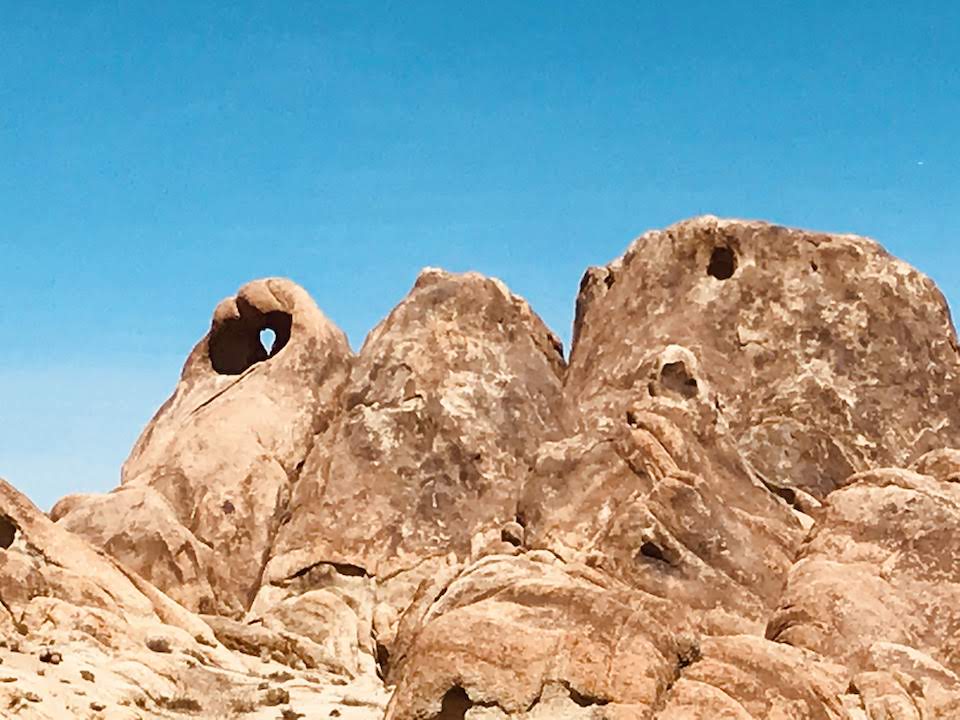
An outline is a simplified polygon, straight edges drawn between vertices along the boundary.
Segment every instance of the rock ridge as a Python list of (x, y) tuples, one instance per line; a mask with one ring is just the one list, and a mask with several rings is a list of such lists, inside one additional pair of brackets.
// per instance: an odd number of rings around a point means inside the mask
[[(960, 714), (957, 534), (960, 504), (960, 352), (947, 304), (933, 282), (868, 239), (706, 216), (643, 234), (613, 263), (587, 269), (578, 292), (570, 355), (534, 311), (497, 279), (427, 268), (356, 353), (303, 289), (282, 277), (253, 281), (216, 306), (209, 331), (187, 358), (177, 387), (138, 439), (113, 493), (64, 497), (46, 518), (6, 483), (0, 486), (0, 656), (17, 683), (0, 691), (15, 717), (176, 717), (178, 709), (207, 717), (321, 717), (457, 720), (568, 718), (948, 718)], [(109, 679), (87, 707), (69, 685), (31, 674), (30, 653), (49, 646)]]

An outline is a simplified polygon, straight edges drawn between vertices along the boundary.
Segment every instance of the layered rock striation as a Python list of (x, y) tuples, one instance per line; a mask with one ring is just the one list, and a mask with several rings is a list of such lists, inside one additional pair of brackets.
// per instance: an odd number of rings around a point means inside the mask
[[(356, 353), (299, 286), (282, 279), (255, 280), (216, 308), (209, 331), (188, 358), (176, 389), (137, 441), (115, 492), (64, 498), (46, 518), (7, 485), (0, 486), (0, 672), (12, 671), (0, 694), (16, 717), (112, 717), (333, 717), (402, 720), (776, 718), (948, 718), (960, 716), (960, 577), (954, 552), (960, 521), (960, 386), (960, 351), (945, 301), (932, 282), (867, 239), (706, 217), (642, 235), (610, 266), (588, 269), (581, 284), (569, 361), (556, 337), (522, 299), (491, 278), (428, 270)], [(70, 683), (35, 674), (39, 655), (52, 649), (111, 680), (77, 695)], [(271, 349), (259, 342), (264, 328), (276, 335)]]

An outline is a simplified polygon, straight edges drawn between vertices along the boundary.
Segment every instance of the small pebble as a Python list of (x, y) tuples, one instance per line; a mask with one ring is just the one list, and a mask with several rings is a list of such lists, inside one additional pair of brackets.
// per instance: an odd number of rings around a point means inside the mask
[(168, 653), (172, 652), (171, 644), (168, 638), (161, 636), (152, 636), (147, 639), (146, 646), (152, 651), (159, 653)]
[(48, 648), (42, 651), (39, 656), (39, 661), (46, 663), (56, 665), (60, 664), (62, 661), (62, 657), (61, 653), (52, 650)]

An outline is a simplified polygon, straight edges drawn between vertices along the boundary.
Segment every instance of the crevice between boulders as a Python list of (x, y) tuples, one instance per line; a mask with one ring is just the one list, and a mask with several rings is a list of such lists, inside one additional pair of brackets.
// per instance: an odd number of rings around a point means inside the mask
[(322, 566), (332, 567), (339, 575), (349, 577), (362, 577), (366, 578), (373, 577), (366, 569), (360, 566), (347, 563), (323, 560), (311, 564), (304, 567), (285, 578), (285, 582), (304, 577), (313, 570)]

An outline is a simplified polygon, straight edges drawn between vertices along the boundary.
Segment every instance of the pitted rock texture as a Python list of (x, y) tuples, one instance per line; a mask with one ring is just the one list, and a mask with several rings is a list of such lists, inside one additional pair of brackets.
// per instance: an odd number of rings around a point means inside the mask
[(759, 223), (720, 220), (709, 216), (648, 233), (635, 240), (623, 257), (606, 267), (589, 269), (581, 286), (567, 388), (580, 403), (619, 390), (636, 395), (648, 381), (650, 394), (680, 397), (695, 392), (689, 367), (665, 364), (650, 373), (643, 361), (653, 352), (671, 345), (685, 346), (695, 355), (714, 393), (714, 400), (750, 463), (770, 481), (802, 489), (820, 499), (853, 473), (879, 466), (907, 466), (924, 453), (960, 442), (960, 367), (956, 338), (945, 301), (931, 280), (862, 237), (805, 232)]
[[(569, 362), (555, 336), (523, 300), (489, 277), (428, 270), (355, 355), (302, 289), (280, 278), (252, 282), (216, 308), (210, 330), (189, 356), (177, 388), (135, 445), (116, 492), (65, 497), (46, 518), (7, 485), (0, 485), (0, 708), (12, 717), (199, 717), (427, 720), (789, 720), (925, 720), (960, 717), (960, 634), (957, 536), (960, 499), (960, 351), (946, 304), (932, 282), (867, 239), (706, 217), (642, 235), (610, 266), (588, 270), (581, 284)], [(259, 342), (265, 328), (277, 337), (272, 349)], [(37, 664), (55, 650), (63, 662)]]

